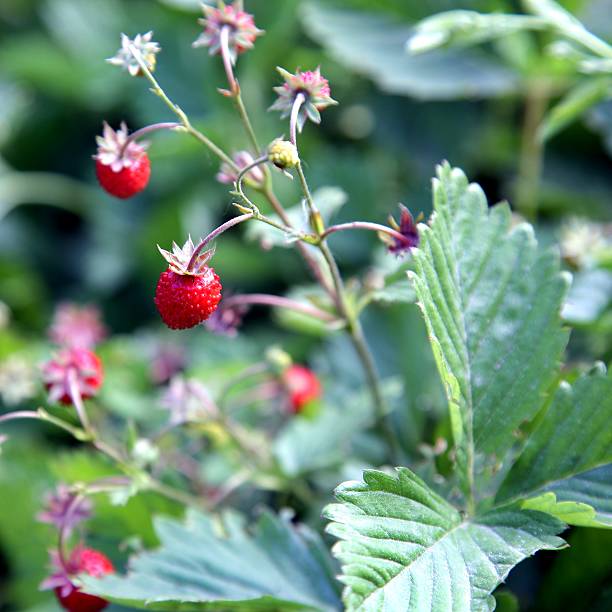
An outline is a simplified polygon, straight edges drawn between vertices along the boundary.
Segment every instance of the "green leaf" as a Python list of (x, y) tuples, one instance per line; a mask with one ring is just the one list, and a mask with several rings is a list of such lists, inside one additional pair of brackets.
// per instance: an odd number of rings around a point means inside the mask
[(558, 501), (556, 496), (553, 492), (549, 492), (524, 501), (521, 505), (522, 509), (535, 510), (549, 514), (568, 524), (579, 526), (592, 527), (600, 526), (596, 518), (596, 513), (593, 507), (587, 504), (570, 501)]
[(515, 92), (519, 83), (518, 76), (495, 59), (485, 57), (475, 52), (461, 50), (437, 51), (420, 56), (410, 56), (405, 51), (405, 43), (412, 32), (410, 24), (402, 24), (376, 13), (335, 9), (322, 2), (303, 2), (301, 6), (304, 26), (311, 36), (324, 45), (335, 59), (343, 65), (370, 78), (383, 90), (387, 92), (412, 96), (423, 99), (449, 99), (476, 96), (497, 96)]
[(117, 603), (147, 610), (311, 610), (330, 611), (340, 609), (333, 578), (334, 567), (318, 536), (305, 527), (293, 527), (289, 521), (271, 514), (263, 514), (252, 530), (247, 529), (242, 518), (233, 512), (217, 518), (191, 511), (185, 523), (161, 517), (155, 519), (156, 530), (162, 546), (158, 549), (131, 558), (128, 576), (111, 576), (101, 580), (83, 577), (83, 582), (88, 593), (97, 594)]
[[(503, 482), (497, 496), (499, 502), (529, 496), (552, 489), (561, 501), (584, 502), (584, 482), (568, 480), (578, 475), (612, 463), (612, 378), (600, 368), (596, 368), (593, 372), (580, 378), (571, 387), (568, 383), (562, 382), (549, 407), (528, 440), (523, 451)], [(604, 504), (610, 505), (610, 497), (600, 496)], [(595, 501), (593, 508), (598, 511), (599, 504)], [(561, 485), (561, 489), (555, 490), (555, 485)], [(612, 487), (607, 486), (607, 494)]]
[(478, 185), (470, 184), (462, 171), (445, 163), (438, 168), (434, 186), (434, 213), (430, 226), (420, 225), (421, 245), (414, 253), (415, 271), (411, 276), (428, 329), (437, 364), (446, 389), (458, 461), (465, 488), (471, 488), (475, 460), (480, 453), (501, 458), (514, 442), (513, 432), (526, 420), (531, 420), (542, 406), (543, 395), (555, 379), (561, 355), (567, 340), (567, 332), (561, 328), (559, 312), (568, 284), (567, 275), (560, 274), (558, 257), (551, 252), (539, 253), (531, 226), (522, 223), (511, 229), (511, 213), (506, 203), (489, 208), (484, 194)]
[(593, 106), (611, 97), (612, 93), (612, 79), (606, 78), (590, 78), (575, 87), (555, 106), (549, 112), (539, 130), (539, 137), (543, 140), (547, 140), (558, 133), (581, 116)]
[(406, 43), (406, 47), (409, 52), (416, 54), (447, 46), (464, 46), (478, 44), (521, 31), (545, 28), (547, 24), (546, 20), (530, 16), (506, 14), (483, 14), (475, 11), (459, 10), (453, 10), (433, 15), (423, 20), (415, 26), (415, 30)]
[(364, 471), (364, 481), (343, 483), (335, 492), (341, 503), (328, 506), (324, 514), (332, 521), (327, 530), (341, 540), (334, 546), (334, 553), (343, 563), (344, 600), (347, 610), (364, 612), (385, 610), (470, 612), (493, 610), (495, 601), (491, 593), (505, 578), (514, 565), (541, 549), (557, 549), (564, 546), (563, 540), (555, 536), (564, 528), (563, 523), (544, 513), (514, 508), (501, 509), (473, 518), (464, 517), (407, 468), (397, 468), (393, 475), (377, 471)]
[(550, 485), (548, 489), (554, 492), (559, 500), (574, 501), (587, 504), (596, 510), (596, 518), (599, 526), (612, 526), (612, 465), (608, 465), (588, 471)]

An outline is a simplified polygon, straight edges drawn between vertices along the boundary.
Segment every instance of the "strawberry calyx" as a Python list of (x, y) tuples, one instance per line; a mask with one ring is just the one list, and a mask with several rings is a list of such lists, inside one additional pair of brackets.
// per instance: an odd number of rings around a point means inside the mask
[(158, 249), (161, 254), (168, 263), (170, 270), (178, 274), (183, 275), (201, 276), (207, 274), (210, 269), (208, 265), (215, 252), (215, 246), (207, 250), (202, 249), (204, 245), (201, 241), (198, 246), (195, 246), (190, 235), (188, 239), (181, 248), (176, 242), (173, 242), (171, 252), (161, 248), (158, 244)]
[(103, 135), (96, 137), (96, 142), (98, 146), (96, 155), (94, 155), (94, 159), (104, 166), (109, 166), (113, 172), (118, 173), (137, 164), (146, 153), (148, 142), (137, 142), (129, 137), (127, 125), (122, 121), (119, 130), (114, 130), (107, 122), (103, 122)]

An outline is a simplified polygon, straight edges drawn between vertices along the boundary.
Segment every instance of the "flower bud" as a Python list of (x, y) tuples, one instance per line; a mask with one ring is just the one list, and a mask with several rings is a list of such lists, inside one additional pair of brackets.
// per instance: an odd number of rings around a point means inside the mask
[(279, 139), (275, 139), (270, 145), (268, 151), (268, 155), (269, 161), (279, 168), (283, 170), (296, 167), (300, 161), (297, 149), (291, 142)]

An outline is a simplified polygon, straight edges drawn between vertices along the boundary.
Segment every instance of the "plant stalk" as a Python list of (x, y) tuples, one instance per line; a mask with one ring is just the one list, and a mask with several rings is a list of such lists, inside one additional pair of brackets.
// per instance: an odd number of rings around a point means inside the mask
[(226, 163), (234, 170), (238, 172), (238, 167), (229, 155), (228, 155), (209, 138), (192, 126), (190, 121), (184, 111), (168, 97), (151, 72), (142, 58), (138, 50), (131, 44), (129, 49), (141, 68), (142, 72), (152, 86), (152, 92), (160, 98), (173, 113), (177, 115), (184, 129), (191, 135), (203, 144), (215, 155), (222, 161)]
[(537, 215), (538, 201), (543, 161), (544, 145), (538, 135), (538, 131), (547, 110), (549, 98), (549, 91), (547, 86), (540, 84), (531, 84), (526, 95), (519, 166), (519, 174), (517, 184), (517, 209), (527, 220), (534, 221)]

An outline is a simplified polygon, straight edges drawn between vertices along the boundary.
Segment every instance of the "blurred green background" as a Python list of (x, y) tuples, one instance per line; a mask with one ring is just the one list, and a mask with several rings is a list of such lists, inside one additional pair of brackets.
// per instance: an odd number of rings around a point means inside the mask
[[(193, 0), (0, 0), (0, 300), (3, 304), (0, 360), (19, 352), (45, 357), (41, 342), (56, 302), (64, 300), (98, 304), (113, 335), (135, 333), (139, 339), (162, 331), (151, 297), (163, 264), (155, 246), (202, 235), (233, 214), (226, 187), (215, 182), (218, 161), (186, 135), (158, 133), (151, 140), (152, 179), (149, 188), (131, 201), (115, 201), (97, 187), (92, 158), (103, 119), (115, 127), (124, 119), (131, 129), (173, 118), (145, 84), (103, 61), (117, 51), (120, 31), (132, 36), (152, 29), (162, 47), (156, 75), (172, 99), (179, 103), (199, 129), (230, 150), (245, 148), (245, 137), (230, 102), (216, 91), (225, 84), (221, 62), (190, 46), (198, 34), (199, 3)], [(521, 34), (488, 47), (439, 53), (417, 60), (406, 56), (402, 47), (413, 22), (448, 8), (518, 11), (520, 3), (507, 0), (378, 0), (246, 0), (247, 9), (266, 32), (253, 51), (240, 58), (237, 72), (259, 139), (265, 143), (288, 131), (288, 125), (267, 110), (279, 79), (274, 66), (311, 68), (320, 65), (340, 105), (324, 112), (322, 125), (305, 127), (301, 151), (312, 187), (338, 187), (349, 197), (335, 219), (383, 222), (401, 201), (415, 213), (430, 211), (430, 178), (435, 164), (445, 158), (482, 184), (491, 201), (515, 198), (525, 160), (524, 104), (535, 83), (548, 83), (550, 102), (577, 79), (570, 69), (541, 55), (543, 41)], [(81, 478), (104, 470), (52, 433), (24, 427), (0, 457), (0, 611), (57, 610), (49, 594), (36, 591), (44, 575), (51, 530), (34, 523), (42, 493), (57, 479)], [(534, 193), (538, 236), (544, 244), (558, 242), (561, 228), (575, 216), (601, 223), (612, 220), (612, 102), (596, 106), (546, 145), (540, 185)], [(381, 304), (369, 308), (365, 323), (384, 375), (399, 375), (409, 391), (395, 416), (409, 449), (435, 441), (435, 416), (445, 411), (420, 315), (412, 304)], [(611, 534), (581, 530), (569, 536), (574, 548), (555, 557), (543, 552), (514, 571), (509, 583), (525, 610), (610, 610), (612, 599), (608, 574), (612, 560)], [(227, 291), (280, 293), (311, 282), (294, 251), (286, 249), (263, 250), (239, 228), (220, 239), (214, 265)], [(245, 360), (273, 342), (282, 343), (297, 359), (308, 359), (329, 372), (344, 370), (345, 381), (356, 374), (340, 339), (297, 334), (298, 329), (258, 309), (246, 319), (245, 338), (229, 342), (228, 352)], [(570, 363), (611, 360), (610, 272), (604, 264), (594, 280), (591, 270), (574, 270), (583, 292), (575, 298)], [(373, 236), (360, 232), (335, 236), (332, 245), (347, 276), (396, 269)], [(176, 510), (148, 500), (133, 500), (124, 512), (108, 506), (91, 530), (102, 540), (115, 529), (127, 537), (136, 530), (145, 543), (151, 543), (149, 512)], [(612, 40), (612, 1), (567, 0), (563, 3), (600, 36)], [(218, 358), (219, 346), (197, 330), (172, 336), (173, 343), (190, 345), (201, 360)], [(298, 187), (279, 175), (275, 179), (280, 196), (287, 206), (299, 203)], [(138, 345), (132, 352), (143, 361)]]

